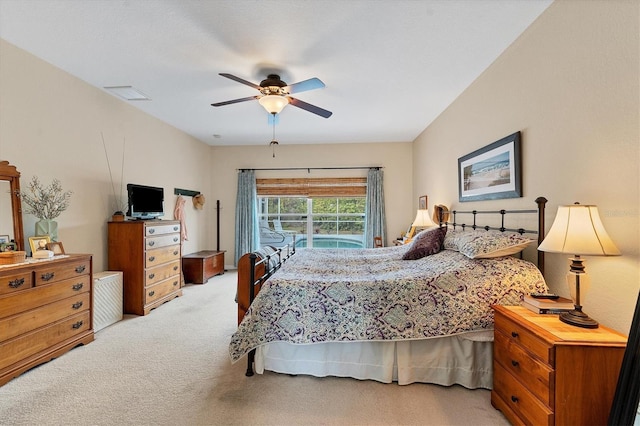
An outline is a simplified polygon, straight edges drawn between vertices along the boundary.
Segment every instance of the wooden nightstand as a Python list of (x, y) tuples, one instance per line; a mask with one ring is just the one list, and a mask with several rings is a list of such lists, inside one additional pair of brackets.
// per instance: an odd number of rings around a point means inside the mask
[(579, 328), (560, 322), (557, 315), (543, 315), (534, 313), (520, 306), (494, 306), (495, 316), (494, 349), (494, 376), (491, 403), (505, 415), (513, 424), (564, 425), (606, 424), (610, 410), (627, 341), (624, 335), (602, 326), (596, 329)]

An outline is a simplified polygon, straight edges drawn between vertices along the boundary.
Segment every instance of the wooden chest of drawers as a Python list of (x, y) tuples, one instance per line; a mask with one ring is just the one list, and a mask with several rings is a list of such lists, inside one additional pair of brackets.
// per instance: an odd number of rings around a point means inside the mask
[(494, 306), (495, 316), (494, 349), (494, 379), (491, 400), (493, 406), (501, 411), (513, 424), (562, 425), (606, 424), (615, 391), (626, 344), (626, 337), (601, 325), (598, 329), (579, 328), (560, 322), (557, 315), (540, 315), (521, 307)]
[(180, 221), (148, 220), (150, 221), (132, 221), (108, 222), (108, 270), (123, 271), (123, 297), (124, 313), (146, 315), (153, 309), (174, 298), (182, 295), (181, 249), (180, 238)]
[(183, 256), (183, 270), (185, 282), (201, 284), (205, 283), (213, 276), (224, 273), (224, 251), (219, 251), (205, 250)]
[(90, 255), (70, 255), (60, 258), (25, 263), (0, 268), (0, 386), (33, 367), (57, 357), (78, 345), (91, 342), (94, 338), (92, 326), (92, 259)]

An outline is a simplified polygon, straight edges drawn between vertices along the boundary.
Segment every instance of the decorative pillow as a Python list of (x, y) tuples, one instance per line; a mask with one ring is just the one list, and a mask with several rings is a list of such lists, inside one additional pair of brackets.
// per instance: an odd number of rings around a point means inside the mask
[(444, 248), (459, 251), (463, 254), (472, 259), (493, 258), (511, 255), (520, 252), (535, 240), (529, 238), (516, 233), (511, 233), (496, 231), (459, 231), (455, 232), (450, 232), (446, 237), (444, 243)]
[(423, 231), (418, 234), (411, 243), (409, 248), (402, 257), (403, 260), (416, 260), (440, 252), (443, 247), (443, 243), (447, 230), (446, 226), (441, 228), (434, 228)]

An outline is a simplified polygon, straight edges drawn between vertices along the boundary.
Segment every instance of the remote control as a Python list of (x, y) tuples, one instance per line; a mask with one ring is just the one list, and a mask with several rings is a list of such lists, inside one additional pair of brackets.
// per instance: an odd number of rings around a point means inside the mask
[(550, 293), (531, 293), (531, 297), (538, 299), (558, 299), (559, 297), (558, 295)]

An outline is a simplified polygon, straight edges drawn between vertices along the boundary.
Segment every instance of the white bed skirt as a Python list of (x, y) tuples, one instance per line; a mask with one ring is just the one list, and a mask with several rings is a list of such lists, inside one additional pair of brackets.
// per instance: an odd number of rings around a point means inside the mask
[(260, 375), (266, 370), (280, 373), (300, 375), (349, 377), (364, 380), (374, 380), (385, 383), (397, 382), (400, 386), (418, 382), (448, 386), (458, 384), (471, 389), (479, 388), (492, 389), (493, 331), (429, 339), (392, 342), (330, 342), (300, 345), (283, 342), (275, 342), (257, 348), (255, 358), (255, 371)]

